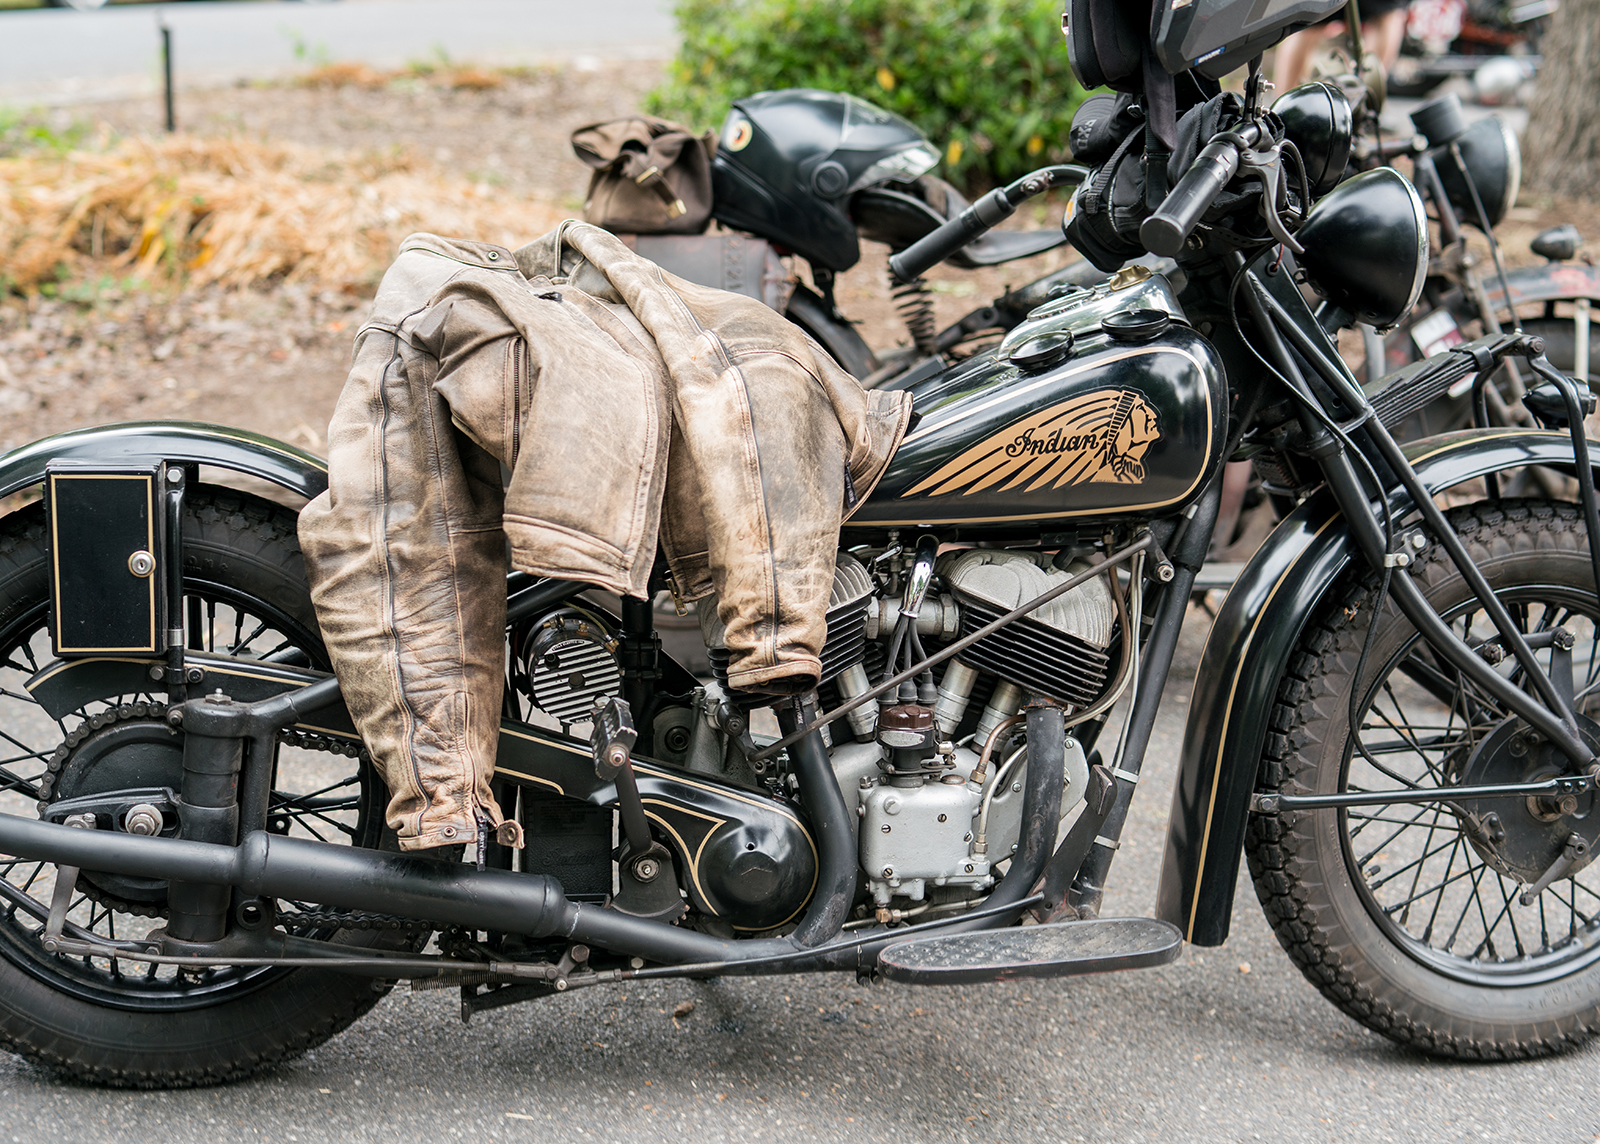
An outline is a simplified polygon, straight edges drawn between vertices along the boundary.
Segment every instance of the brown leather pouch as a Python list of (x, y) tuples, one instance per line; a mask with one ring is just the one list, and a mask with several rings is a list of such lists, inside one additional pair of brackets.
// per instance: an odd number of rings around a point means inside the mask
[(698, 137), (680, 124), (644, 115), (586, 126), (573, 132), (571, 140), (576, 157), (594, 169), (584, 208), (584, 220), (616, 233), (649, 234), (696, 234), (704, 230), (710, 217), (712, 201), (711, 164), (718, 141), (713, 130)]

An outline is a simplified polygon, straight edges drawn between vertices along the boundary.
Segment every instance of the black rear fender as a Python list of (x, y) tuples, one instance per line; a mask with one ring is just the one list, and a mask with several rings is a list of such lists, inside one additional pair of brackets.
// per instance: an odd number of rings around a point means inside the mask
[(327, 462), (291, 445), (240, 429), (197, 422), (152, 421), (121, 423), (76, 430), (42, 439), (0, 456), (0, 497), (43, 483), (46, 465), (53, 460), (82, 461), (108, 467), (161, 461), (217, 467), (267, 481), (305, 500), (319, 495), (327, 486)]

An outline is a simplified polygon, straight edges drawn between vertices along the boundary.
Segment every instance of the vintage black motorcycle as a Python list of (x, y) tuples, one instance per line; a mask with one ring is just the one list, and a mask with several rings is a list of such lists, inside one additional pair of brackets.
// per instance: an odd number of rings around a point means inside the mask
[[(1443, 1056), (1514, 1057), (1569, 1049), (1600, 1029), (1600, 875), (1596, 875), (1600, 523), (1583, 420), (1589, 392), (1549, 366), (1535, 337), (1491, 334), (1403, 371), (1369, 398), (1341, 362), (1329, 332), (1356, 320), (1391, 325), (1416, 300), (1427, 265), (1427, 224), (1412, 184), (1386, 168), (1346, 181), (1312, 206), (1300, 171), (1316, 141), (1290, 139), (1260, 99), (1259, 52), (1338, 0), (1131, 5), (1074, 0), (1067, 31), (1080, 75), (1142, 93), (1151, 126), (1118, 146), (1145, 162), (1045, 169), (991, 193), (896, 259), (909, 280), (1048, 186), (1079, 183), (1076, 218), (1096, 218), (1090, 196), (1146, 206), (1100, 223), (1183, 265), (1185, 289), (1140, 269), (1049, 301), (990, 350), (912, 388), (919, 419), (840, 540), (818, 693), (782, 703), (698, 681), (658, 650), (648, 600), (605, 614), (576, 583), (508, 579), (507, 687), (496, 794), (527, 828), (526, 850), (483, 847), (459, 862), (393, 852), (377, 787), (322, 651), (287, 508), (210, 483), (211, 472), (244, 474), (307, 498), (325, 483), (315, 458), (250, 433), (153, 422), (63, 434), (0, 458), (0, 494), (42, 488), (42, 499), (0, 520), (0, 784), (0, 1036), (8, 1047), (79, 1077), (112, 1084), (179, 1085), (235, 1078), (309, 1048), (359, 1017), (397, 980), (460, 989), (464, 1013), (630, 980), (833, 970), (926, 985), (1139, 968), (1226, 940), (1240, 853), (1282, 945), (1330, 1001), (1383, 1035)], [(1247, 455), (1302, 500), (1245, 570), (1219, 613), (1198, 670), (1155, 918), (1098, 917), (1195, 576), (1211, 539), (1225, 460)], [(1388, 426), (1470, 377), (1481, 427), (1398, 446)], [(1548, 429), (1489, 428), (1482, 386), (1509, 355), (1540, 379), (1525, 399)], [(1532, 465), (1577, 477), (1580, 504), (1502, 496), (1507, 477)], [(1189, 107), (1208, 124), (1193, 164), (1163, 187), (1172, 123)], [(1246, 100), (1211, 95), (1210, 80), (1250, 61)], [(1100, 733), (1121, 696), (1130, 711), (1114, 743)], [(705, 634), (714, 675), (726, 666), (714, 626)]]

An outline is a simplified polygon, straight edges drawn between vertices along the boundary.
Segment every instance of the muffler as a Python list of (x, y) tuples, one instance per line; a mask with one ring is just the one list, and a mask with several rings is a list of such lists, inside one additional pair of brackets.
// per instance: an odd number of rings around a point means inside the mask
[(421, 920), (440, 928), (447, 926), (521, 934), (535, 939), (558, 938), (667, 963), (737, 960), (741, 956), (791, 952), (795, 947), (785, 939), (735, 943), (596, 906), (568, 901), (558, 881), (547, 875), (487, 869), (411, 856), (251, 831), (238, 847), (68, 827), (0, 813), (0, 854), (72, 867), (203, 885), (235, 887), (247, 894), (296, 900)]
[(558, 882), (549, 876), (486, 870), (399, 853), (381, 852), (252, 831), (238, 847), (75, 828), (0, 813), (0, 853), (93, 871), (106, 871), (183, 883), (236, 887), (249, 894), (311, 902), (476, 929), (489, 929), (541, 938), (559, 934), (571, 923), (573, 911)]

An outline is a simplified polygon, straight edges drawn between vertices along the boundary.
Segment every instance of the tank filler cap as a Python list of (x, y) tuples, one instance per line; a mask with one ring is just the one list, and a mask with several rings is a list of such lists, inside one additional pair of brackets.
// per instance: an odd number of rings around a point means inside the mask
[(1164, 333), (1171, 325), (1171, 317), (1164, 310), (1140, 308), (1121, 311), (1108, 316), (1103, 320), (1101, 328), (1109, 336), (1115, 340), (1128, 343), (1142, 343), (1150, 341)]
[(1042, 333), (1026, 339), (1016, 346), (1008, 355), (1008, 360), (1020, 369), (1029, 372), (1035, 372), (1050, 368), (1062, 361), (1070, 354), (1074, 339), (1070, 330), (1057, 330)]

